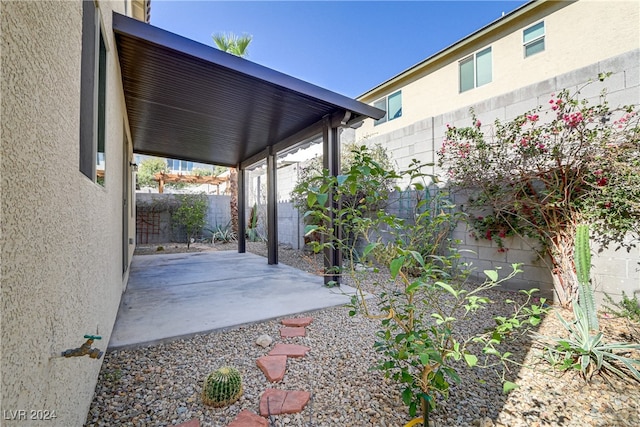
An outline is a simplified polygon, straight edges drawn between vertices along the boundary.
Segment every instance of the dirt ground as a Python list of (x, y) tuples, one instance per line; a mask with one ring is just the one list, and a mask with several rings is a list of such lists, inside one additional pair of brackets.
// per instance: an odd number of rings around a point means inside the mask
[(217, 243), (213, 244), (207, 243), (192, 243), (188, 249), (186, 243), (176, 243), (173, 242), (169, 243), (145, 244), (138, 244), (133, 255), (153, 255), (162, 254), (185, 253), (205, 252), (231, 250), (235, 250), (237, 247), (237, 243)]

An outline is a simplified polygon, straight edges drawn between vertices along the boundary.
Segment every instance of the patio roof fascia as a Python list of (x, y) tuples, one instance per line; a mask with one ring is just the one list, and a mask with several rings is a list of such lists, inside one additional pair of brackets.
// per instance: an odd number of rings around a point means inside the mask
[[(352, 126), (368, 118), (378, 119), (384, 116), (385, 112), (372, 106), (222, 51), (114, 12), (112, 24), (121, 65), (126, 105), (140, 102), (150, 105), (155, 103), (150, 94), (148, 99), (141, 99), (139, 94), (129, 94), (125, 80), (140, 82), (143, 78), (152, 79), (154, 73), (146, 73), (143, 62), (138, 62), (133, 54), (125, 59), (120, 51), (123, 39), (135, 43), (135, 49), (140, 49), (142, 54), (155, 55), (156, 58), (166, 56), (168, 72), (172, 71), (170, 67), (189, 66), (193, 63), (199, 66), (204, 64), (242, 81), (243, 84), (260, 86), (263, 92), (272, 90), (275, 97), (283, 93), (291, 95), (294, 100), (296, 110), (292, 108), (285, 112), (294, 113), (304, 107), (299, 100), (303, 99), (310, 109), (324, 110), (323, 116), (315, 116), (315, 122), (309, 121), (309, 115), (294, 125), (290, 123), (287, 132), (271, 140), (260, 140), (259, 146), (254, 143), (251, 149), (244, 147), (232, 147), (241, 151), (236, 157), (237, 161), (215, 162), (215, 156), (211, 155), (203, 158), (185, 145), (170, 150), (147, 141), (141, 151), (136, 136), (132, 130), (134, 151), (142, 153), (231, 166), (235, 166), (257, 156), (264, 158), (267, 148), (277, 146), (277, 151), (288, 148), (300, 142), (291, 137), (308, 134), (311, 127), (315, 131), (329, 110), (332, 117), (340, 118), (339, 126)], [(222, 149), (204, 138), (197, 144), (211, 144), (207, 148), (209, 152)], [(153, 139), (145, 132), (138, 132), (138, 139)], [(231, 102), (252, 103), (254, 99), (235, 99)], [(183, 94), (180, 103), (190, 102), (189, 94)], [(145, 110), (142, 114), (137, 110), (138, 116), (150, 117), (154, 115)], [(136, 117), (130, 120), (134, 126), (145, 119)], [(244, 120), (251, 124), (252, 117), (238, 117), (239, 121)], [(180, 113), (192, 114), (188, 109), (181, 108)], [(202, 120), (195, 112), (190, 118)], [(230, 99), (220, 100), (228, 104)], [(194, 112), (198, 100), (194, 100)], [(274, 134), (265, 130), (264, 134)], [(242, 140), (242, 136), (238, 134), (238, 140)], [(132, 105), (127, 105), (128, 112)]]

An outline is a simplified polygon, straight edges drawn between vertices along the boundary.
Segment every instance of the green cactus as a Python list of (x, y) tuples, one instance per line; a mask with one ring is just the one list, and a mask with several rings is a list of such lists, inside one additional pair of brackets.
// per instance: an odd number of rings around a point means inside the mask
[(599, 328), (595, 303), (595, 298), (593, 288), (590, 283), (591, 253), (589, 243), (589, 225), (579, 225), (576, 229), (575, 245), (574, 252), (574, 260), (578, 282), (578, 303), (586, 315), (588, 325), (590, 330), (598, 330)]
[(239, 399), (243, 392), (241, 376), (238, 370), (232, 367), (227, 366), (219, 369), (209, 374), (204, 383), (202, 394), (203, 404), (215, 407), (221, 407), (229, 405), (233, 403)]

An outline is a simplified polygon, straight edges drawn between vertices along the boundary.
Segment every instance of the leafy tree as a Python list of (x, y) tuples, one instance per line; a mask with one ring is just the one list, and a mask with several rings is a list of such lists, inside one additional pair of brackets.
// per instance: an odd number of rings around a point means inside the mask
[[(536, 290), (525, 291), (520, 301), (506, 300), (512, 309), (510, 314), (494, 316), (495, 326), (485, 331), (462, 326), (481, 310), (486, 310), (491, 302), (486, 293), (519, 272), (517, 264), (506, 278), (499, 279), (497, 271), (486, 270), (487, 281), (474, 287), (464, 286), (469, 271), (459, 268), (459, 256), (451, 239), (440, 237), (442, 222), (455, 221), (459, 216), (451, 209), (430, 210), (427, 199), (421, 201), (419, 229), (414, 232), (412, 223), (381, 210), (371, 213), (370, 206), (381, 205), (386, 197), (372, 184), (408, 177), (414, 190), (424, 189), (427, 181), (417, 161), (407, 171), (399, 174), (381, 167), (363, 147), (354, 152), (354, 164), (344, 173), (334, 178), (326, 170), (302, 184), (299, 191), (306, 196), (306, 216), (315, 218), (305, 231), (322, 234), (323, 240), (310, 242), (314, 252), (320, 253), (327, 248), (338, 248), (350, 261), (339, 273), (350, 277), (357, 290), (351, 301), (350, 315), (362, 314), (381, 321), (374, 346), (381, 356), (377, 369), (403, 386), (402, 398), (412, 416), (422, 412), (425, 426), (429, 424), (429, 415), (436, 407), (436, 397), (448, 398), (451, 384), (460, 382), (460, 361), (470, 367), (487, 368), (502, 367), (503, 390), (507, 392), (518, 385), (506, 380), (506, 366), (517, 363), (504, 346), (516, 336), (513, 332), (526, 330), (539, 324), (545, 312), (544, 299), (537, 305), (531, 297)], [(431, 253), (424, 257), (420, 252), (406, 248), (405, 236), (418, 232), (432, 237), (427, 239), (436, 243), (442, 256)], [(357, 250), (355, 239), (335, 237), (334, 228), (339, 228), (346, 234), (362, 237), (368, 243), (358, 258), (367, 268), (357, 268), (354, 254)], [(369, 273), (370, 268), (377, 274), (373, 283), (375, 295), (365, 295), (362, 286), (363, 280)], [(326, 205), (330, 191), (341, 200), (357, 200), (352, 204), (340, 204), (336, 207)], [(383, 245), (387, 254), (385, 266), (377, 269), (376, 249)], [(415, 278), (409, 275), (408, 270), (419, 270)]]
[[(217, 48), (228, 53), (244, 58), (248, 56), (248, 46), (252, 40), (252, 36), (246, 34), (239, 36), (232, 33), (227, 34), (221, 33), (217, 33), (212, 35), (213, 40)], [(231, 228), (233, 232), (237, 234), (238, 230), (238, 200), (237, 177), (237, 172), (236, 168), (230, 168), (229, 184), (230, 200)]]
[(472, 126), (464, 128), (449, 127), (439, 157), (452, 187), (467, 191), (471, 196), (468, 206), (479, 215), (472, 222), (476, 237), (496, 240), (500, 251), (506, 250), (501, 239), (510, 235), (524, 236), (537, 240), (540, 257), (546, 264), (546, 254), (552, 262), (548, 266), (554, 278), (554, 287), (560, 303), (568, 307), (576, 295), (578, 285), (574, 262), (574, 237), (577, 224), (591, 223), (595, 241), (603, 245), (633, 246), (640, 235), (640, 129), (637, 105), (610, 109), (603, 90), (599, 105), (591, 105), (585, 100), (579, 100), (580, 92), (572, 94), (564, 90), (556, 95), (552, 95), (547, 108), (538, 107), (504, 123), (498, 120), (485, 133), (479, 120), (472, 114)]
[(180, 205), (173, 213), (172, 218), (176, 225), (183, 228), (186, 235), (187, 244), (187, 248), (190, 248), (191, 239), (198, 235), (206, 224), (206, 215), (208, 204), (208, 199), (204, 193), (192, 194), (177, 195)]
[[(392, 172), (394, 171), (391, 159), (388, 154), (387, 150), (380, 144), (376, 144), (368, 148), (353, 141), (353, 143), (342, 144), (341, 149), (341, 173), (345, 175), (359, 160), (358, 153), (364, 150), (371, 159), (375, 163), (385, 170)], [(323, 175), (323, 159), (321, 155), (308, 161), (299, 171), (299, 177), (291, 196), (294, 204), (299, 210), (304, 210), (308, 209), (305, 191), (310, 182)], [(381, 181), (365, 176), (360, 194), (364, 194), (372, 185), (383, 195), (387, 195), (393, 190), (394, 180), (391, 176), (385, 178)], [(387, 198), (383, 197), (377, 201), (382, 204)], [(371, 206), (371, 210), (377, 208), (377, 206)], [(354, 195), (353, 199), (358, 198), (358, 195)], [(346, 201), (351, 198), (345, 198)]]
[(207, 169), (196, 168), (192, 169), (190, 174), (192, 175), (201, 177), (210, 176), (214, 175), (214, 171), (210, 169)]
[(213, 174), (214, 176), (218, 176), (227, 171), (228, 169), (228, 168), (223, 166), (215, 165), (214, 167)]
[(169, 170), (165, 159), (154, 157), (152, 157), (141, 162), (138, 169), (137, 177), (138, 183), (140, 187), (155, 187), (158, 185), (154, 179), (154, 175), (159, 172), (164, 172), (168, 174)]
[[(340, 195), (340, 202), (345, 208), (350, 207), (363, 206), (361, 200), (366, 197), (368, 192), (374, 192), (377, 196), (374, 203), (366, 203), (367, 210), (372, 213), (379, 209), (383, 209), (388, 201), (388, 196), (392, 192), (396, 175), (390, 158), (385, 148), (378, 144), (368, 147), (354, 142), (341, 145), (341, 174), (347, 174), (353, 167), (357, 167), (363, 154), (381, 169), (390, 172), (382, 177), (362, 174), (356, 195), (344, 193)], [(307, 201), (307, 194), (309, 187), (313, 187), (313, 183), (323, 176), (323, 160), (321, 155), (310, 160), (300, 169), (298, 180), (291, 194), (291, 198), (294, 205), (300, 212), (305, 212), (309, 207)], [(358, 239), (357, 234), (348, 226), (343, 231), (348, 239)], [(305, 216), (306, 224), (316, 224), (318, 218), (313, 216)], [(318, 235), (313, 234), (307, 236), (307, 240), (316, 239)]]

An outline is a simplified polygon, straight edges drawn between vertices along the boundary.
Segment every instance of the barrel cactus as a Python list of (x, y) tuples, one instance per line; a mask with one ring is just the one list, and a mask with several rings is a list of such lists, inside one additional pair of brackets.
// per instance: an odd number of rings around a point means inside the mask
[(205, 381), (203, 386), (202, 397), (204, 404), (215, 407), (221, 407), (229, 405), (238, 400), (242, 394), (242, 389), (241, 376), (238, 370), (232, 367), (227, 366), (219, 369), (209, 374)]

